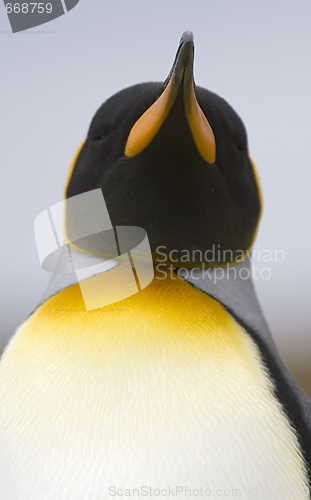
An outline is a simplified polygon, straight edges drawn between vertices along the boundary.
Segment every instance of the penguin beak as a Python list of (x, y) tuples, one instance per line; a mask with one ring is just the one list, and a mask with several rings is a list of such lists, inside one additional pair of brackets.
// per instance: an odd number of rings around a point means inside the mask
[(207, 163), (214, 164), (216, 157), (216, 145), (214, 133), (206, 117), (198, 104), (195, 93), (195, 86), (193, 76), (194, 46), (193, 37), (191, 32), (185, 32), (182, 36), (172, 68), (164, 84), (164, 89), (159, 98), (144, 113), (133, 126), (128, 137), (125, 149), (125, 156), (130, 157), (134, 157), (147, 147), (155, 136), (166, 119), (175, 102), (181, 86), (183, 90), (183, 99), (186, 118), (198, 151)]

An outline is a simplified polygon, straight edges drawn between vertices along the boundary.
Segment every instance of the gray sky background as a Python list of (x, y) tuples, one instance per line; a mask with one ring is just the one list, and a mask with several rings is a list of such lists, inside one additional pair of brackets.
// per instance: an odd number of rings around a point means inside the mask
[(272, 274), (269, 280), (255, 280), (262, 306), (283, 355), (300, 363), (310, 363), (311, 349), (310, 257), (311, 245), (310, 227), (311, 199), (310, 119), (311, 113), (311, 0), (152, 0), (81, 0), (73, 10), (60, 18), (27, 32), (12, 35), (4, 7), (0, 3), (0, 38), (1, 70), (0, 114), (1, 194), (1, 320), (0, 345), (5, 343), (15, 329), (31, 311), (43, 292), (49, 277), (40, 267), (35, 245), (33, 223), (36, 216), (47, 207), (61, 200), (69, 165), (76, 149), (85, 136), (92, 116), (104, 100), (122, 88), (143, 81), (164, 80), (169, 72), (182, 31), (193, 30), (195, 38), (195, 78), (197, 83), (221, 95), (237, 110), (247, 127), (251, 154), (257, 166), (263, 189), (265, 208), (255, 248), (284, 251), (284, 262), (257, 263), (261, 268), (269, 267)]

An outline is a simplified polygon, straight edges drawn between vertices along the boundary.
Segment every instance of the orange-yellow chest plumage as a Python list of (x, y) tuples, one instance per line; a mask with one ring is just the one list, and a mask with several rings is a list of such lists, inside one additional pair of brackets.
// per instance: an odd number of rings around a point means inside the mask
[(157, 276), (150, 286), (139, 293), (115, 304), (86, 312), (78, 285), (65, 290), (45, 302), (20, 328), (3, 358), (0, 369), (0, 470), (6, 471), (0, 482), (0, 492), (13, 499), (97, 500), (108, 497), (109, 487), (115, 485), (122, 489), (140, 487), (147, 483), (154, 488), (182, 482), (193, 488), (240, 488), (269, 487), (287, 484), (305, 485), (306, 477), (297, 439), (273, 393), (272, 385), (262, 363), (257, 346), (243, 329), (218, 302), (178, 278), (162, 280)]

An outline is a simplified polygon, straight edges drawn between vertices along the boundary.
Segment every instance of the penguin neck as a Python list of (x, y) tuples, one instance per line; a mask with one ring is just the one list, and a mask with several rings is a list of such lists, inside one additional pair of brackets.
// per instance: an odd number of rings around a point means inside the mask
[[(132, 342), (145, 343), (147, 339), (152, 340), (152, 345), (157, 339), (163, 348), (170, 338), (177, 338), (181, 341), (189, 338), (189, 331), (194, 338), (218, 344), (223, 342), (219, 335), (221, 330), (229, 343), (230, 331), (227, 324), (229, 316), (222, 306), (210, 296), (195, 288), (177, 275), (173, 273), (164, 275), (160, 272), (155, 271), (155, 277), (151, 284), (139, 292), (125, 299), (103, 307), (88, 311), (86, 310), (79, 284), (77, 284), (63, 290), (45, 302), (34, 314), (41, 316), (44, 321), (51, 321), (55, 324), (65, 319), (72, 327), (66, 328), (66, 332), (62, 331), (62, 343), (66, 339), (72, 343), (78, 343), (84, 339), (85, 343), (94, 335), (99, 342), (101, 337), (106, 340), (110, 333), (113, 337)], [(230, 343), (235, 340), (231, 335)], [(78, 322), (80, 328), (76, 328)]]

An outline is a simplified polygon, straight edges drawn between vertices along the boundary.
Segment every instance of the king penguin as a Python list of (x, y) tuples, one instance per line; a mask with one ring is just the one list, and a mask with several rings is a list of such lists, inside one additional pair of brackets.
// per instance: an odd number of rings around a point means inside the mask
[[(102, 194), (114, 227), (140, 227), (147, 233), (155, 278), (139, 291), (107, 305), (86, 309), (81, 286), (70, 274), (54, 274), (47, 290), (38, 305), (10, 342), (3, 355), (0, 367), (0, 498), (4, 500), (96, 500), (148, 496), (187, 498), (197, 496), (276, 498), (309, 497), (311, 457), (311, 403), (286, 369), (279, 356), (256, 298), (249, 270), (249, 258), (261, 211), (261, 196), (255, 167), (249, 155), (245, 128), (240, 118), (224, 99), (195, 84), (193, 76), (194, 43), (191, 32), (184, 32), (171, 71), (165, 81), (139, 84), (121, 91), (106, 101), (95, 114), (85, 140), (74, 158), (65, 191), (67, 201), (99, 189)], [(79, 254), (96, 254), (97, 250), (86, 248), (83, 238), (74, 246)], [(74, 240), (69, 218), (65, 222), (68, 246)], [(114, 276), (110, 268), (97, 273)], [(209, 264), (208, 270), (203, 266), (202, 255)]]

